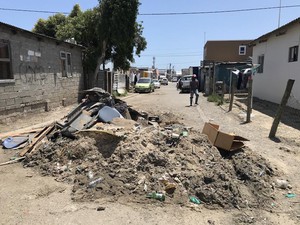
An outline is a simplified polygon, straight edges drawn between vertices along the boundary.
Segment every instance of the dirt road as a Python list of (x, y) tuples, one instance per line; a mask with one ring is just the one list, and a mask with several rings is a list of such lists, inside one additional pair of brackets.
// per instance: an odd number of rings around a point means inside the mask
[[(189, 94), (179, 94), (175, 87), (174, 82), (150, 94), (132, 94), (122, 99), (135, 108), (148, 112), (154, 115), (164, 115), (164, 117), (175, 115), (179, 117), (182, 123), (200, 133), (205, 122), (211, 121), (220, 125), (223, 131), (237, 134), (249, 139), (246, 145), (253, 151), (267, 159), (275, 170), (278, 179), (288, 180), (292, 189), (274, 189), (274, 201), (271, 206), (271, 210), (265, 210), (249, 208), (241, 209), (209, 209), (201, 205), (189, 205), (185, 206), (170, 204), (150, 204), (121, 198), (117, 201), (113, 201), (109, 198), (104, 198), (91, 202), (74, 202), (71, 198), (72, 189), (71, 185), (55, 181), (54, 177), (43, 177), (35, 170), (28, 168), (23, 168), (21, 164), (16, 164), (0, 167), (0, 224), (130, 224), (216, 224), (300, 224), (300, 207), (299, 200), (300, 188), (299, 163), (300, 133), (298, 127), (281, 124), (278, 130), (276, 142), (268, 138), (268, 133), (272, 123), (272, 118), (261, 111), (254, 110), (252, 116), (252, 122), (248, 124), (243, 124), (244, 111), (235, 104), (232, 112), (228, 113), (226, 104), (220, 107), (208, 102), (205, 97), (201, 96), (199, 106), (188, 107), (189, 103)], [(56, 115), (64, 115), (64, 109), (59, 112), (51, 112), (42, 116), (42, 118), (34, 117), (36, 123), (46, 121)], [(1, 162), (6, 161), (14, 155), (14, 151), (2, 149), (0, 153)], [(296, 194), (294, 198), (284, 197), (289, 192)], [(264, 109), (261, 104), (253, 108)], [(7, 127), (0, 132), (9, 131)], [(33, 119), (28, 119), (31, 126)], [(24, 119), (20, 125), (25, 126)], [(271, 112), (275, 110), (268, 106)], [(19, 127), (14, 125), (14, 129)]]

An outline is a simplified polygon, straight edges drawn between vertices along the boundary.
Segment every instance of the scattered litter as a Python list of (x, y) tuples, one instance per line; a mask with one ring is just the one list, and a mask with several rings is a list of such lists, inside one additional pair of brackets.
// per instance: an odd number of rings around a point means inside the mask
[(283, 189), (287, 189), (289, 185), (288, 181), (279, 179), (277, 179), (276, 182), (276, 186), (279, 188)]
[(151, 192), (153, 193), (148, 193), (146, 197), (148, 198), (155, 199), (161, 201), (165, 201), (165, 195), (163, 193)]
[(201, 204), (201, 201), (195, 196), (189, 196), (190, 203), (191, 202), (197, 204)]
[(24, 157), (20, 157), (15, 159), (14, 159), (0, 164), (0, 166), (12, 164), (20, 161), (26, 158)]
[[(188, 204), (189, 195), (198, 197), (192, 201), (204, 203), (204, 207), (217, 208), (270, 207), (272, 200), (274, 171), (264, 158), (243, 145), (242, 140), (230, 135), (238, 145), (240, 151), (230, 151), (230, 157), (211, 145), (208, 138), (197, 130), (180, 123), (182, 119), (169, 112), (140, 112), (127, 106), (126, 102), (113, 98), (110, 94), (96, 87), (85, 92), (85, 97), (79, 105), (65, 116), (63, 120), (35, 132), (28, 141), (28, 145), (20, 152), (20, 156), (26, 155), (24, 159), (24, 167), (36, 167), (43, 176), (54, 176), (56, 181), (68, 183), (73, 185), (71, 194), (74, 201), (93, 201), (97, 199), (111, 197), (114, 201), (121, 197), (145, 202), (145, 196), (162, 201), (167, 198), (168, 203)], [(231, 143), (230, 150), (237, 146)]]
[(103, 211), (107, 208), (101, 206), (99, 207), (97, 207), (96, 210), (99, 211)]
[(14, 149), (26, 142), (27, 142), (29, 138), (27, 137), (29, 136), (16, 136), (14, 137), (9, 137), (5, 139), (4, 140), (2, 144), (4, 148), (9, 149)]
[(94, 180), (90, 182), (89, 181), (88, 187), (90, 188), (94, 187), (103, 180), (103, 178), (99, 178), (95, 180)]
[(211, 144), (217, 147), (228, 151), (232, 151), (236, 150), (241, 149), (244, 145), (243, 141), (249, 141), (249, 140), (240, 136), (219, 131), (219, 125), (211, 123), (205, 123), (204, 127), (203, 128), (202, 133), (207, 135), (209, 140)]
[(292, 198), (296, 197), (296, 194), (292, 193), (288, 193), (284, 196), (288, 198)]

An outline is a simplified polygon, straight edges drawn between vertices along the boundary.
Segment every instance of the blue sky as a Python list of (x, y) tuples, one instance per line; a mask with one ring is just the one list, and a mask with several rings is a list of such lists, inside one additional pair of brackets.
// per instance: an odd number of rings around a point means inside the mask
[[(231, 40), (254, 39), (277, 28), (279, 19), (279, 9), (268, 9), (270, 10), (249, 11), (225, 13), (206, 13), (194, 15), (157, 16), (141, 15), (138, 16), (138, 21), (143, 21), (144, 31), (144, 36), (148, 43), (147, 49), (142, 53), (141, 58), (137, 57), (133, 66), (144, 67), (146, 66), (151, 67), (153, 63), (153, 57), (155, 57), (155, 65), (157, 68), (164, 69), (171, 67), (178, 71), (183, 68), (187, 68), (190, 66), (198, 66), (203, 58), (203, 46), (207, 40)], [(253, 0), (249, 1), (235, 0), (167, 0), (140, 0), (141, 4), (139, 14), (166, 13), (207, 12), (233, 10), (275, 7), (280, 5), (280, 0)], [(6, 1), (8, 0), (0, 0), (0, 21), (6, 23), (25, 29), (31, 30), (38, 19), (48, 17), (52, 14), (8, 11), (2, 9), (23, 9), (38, 10), (60, 12), (70, 12), (75, 4), (78, 3), (83, 11), (92, 8), (98, 4), (98, 0), (69, 0), (65, 1), (57, 0), (30, 0), (26, 1), (22, 0)], [(300, 17), (300, 7), (282, 8), (280, 15), (280, 25), (283, 25), (299, 17)], [(300, 5), (300, 0), (281, 0), (281, 6)]]

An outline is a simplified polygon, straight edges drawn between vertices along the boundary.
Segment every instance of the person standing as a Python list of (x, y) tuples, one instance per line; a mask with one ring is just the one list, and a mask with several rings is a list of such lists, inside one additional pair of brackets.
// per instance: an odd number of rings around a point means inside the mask
[(199, 92), (198, 94), (199, 83), (197, 79), (196, 80), (196, 76), (195, 73), (192, 77), (192, 80), (190, 82), (190, 106), (192, 106), (194, 94), (196, 96), (195, 103), (195, 105), (198, 105)]

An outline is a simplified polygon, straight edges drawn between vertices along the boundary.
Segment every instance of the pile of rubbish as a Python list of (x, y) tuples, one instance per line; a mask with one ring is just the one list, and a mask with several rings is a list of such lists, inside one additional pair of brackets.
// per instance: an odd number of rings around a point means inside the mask
[(88, 91), (85, 100), (75, 109), (67, 115), (64, 121), (37, 132), (45, 135), (39, 138), (34, 136), (33, 140), (40, 139), (29, 151), (30, 142), (25, 148), (27, 149), (23, 162), (25, 167), (33, 167), (38, 169), (43, 176), (54, 176), (57, 181), (73, 184), (72, 199), (76, 201), (93, 201), (100, 198), (109, 198), (113, 200), (124, 199), (137, 202), (164, 202), (183, 205), (192, 204), (202, 204), (209, 208), (246, 208), (257, 208), (271, 206), (274, 189), (274, 171), (266, 160), (246, 147), (240, 149), (236, 151), (221, 151), (210, 143), (207, 136), (180, 123), (178, 118), (171, 113), (159, 115), (150, 115), (144, 112), (139, 112), (127, 106), (125, 102), (113, 98), (103, 90), (93, 89)]

